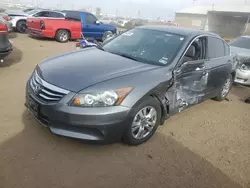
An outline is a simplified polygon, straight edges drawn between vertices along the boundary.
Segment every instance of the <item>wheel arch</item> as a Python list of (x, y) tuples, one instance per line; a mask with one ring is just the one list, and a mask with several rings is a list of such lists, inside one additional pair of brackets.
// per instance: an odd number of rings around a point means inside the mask
[(69, 34), (69, 38), (70, 40), (72, 35), (70, 30), (66, 28), (58, 28), (55, 33), (55, 36), (53, 37), (56, 37), (57, 32), (61, 30), (64, 30), (68, 32)]

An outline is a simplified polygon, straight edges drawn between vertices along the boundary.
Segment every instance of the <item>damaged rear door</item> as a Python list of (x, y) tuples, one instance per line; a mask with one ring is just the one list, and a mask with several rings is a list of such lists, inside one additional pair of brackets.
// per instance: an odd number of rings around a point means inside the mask
[(207, 83), (208, 82), (209, 70), (206, 66), (205, 57), (206, 51), (205, 44), (206, 38), (202, 37), (194, 40), (188, 48), (182, 59), (180, 60), (181, 62), (173, 72), (174, 82), (172, 87), (167, 91), (166, 96), (168, 98), (170, 107), (170, 113), (172, 114), (183, 110), (192, 105), (200, 103), (206, 99)]

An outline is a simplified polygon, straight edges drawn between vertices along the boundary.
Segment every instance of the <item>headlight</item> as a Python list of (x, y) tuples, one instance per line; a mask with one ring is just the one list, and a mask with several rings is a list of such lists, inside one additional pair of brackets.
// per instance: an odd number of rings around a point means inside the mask
[(70, 104), (73, 106), (92, 107), (99, 107), (112, 106), (121, 104), (121, 103), (127, 95), (131, 92), (132, 88), (128, 87), (130, 88), (123, 88), (115, 90), (106, 91), (93, 93), (89, 93), (77, 94), (72, 100)]
[(243, 64), (241, 64), (240, 68), (241, 70), (250, 71), (250, 66), (245, 64), (244, 62)]

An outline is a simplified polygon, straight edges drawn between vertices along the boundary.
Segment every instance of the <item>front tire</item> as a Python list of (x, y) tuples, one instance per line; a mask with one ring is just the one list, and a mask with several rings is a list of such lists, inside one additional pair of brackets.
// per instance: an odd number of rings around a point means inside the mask
[(222, 101), (226, 99), (228, 95), (230, 90), (231, 90), (233, 83), (233, 78), (231, 74), (227, 77), (227, 78), (222, 86), (222, 87), (219, 92), (218, 96), (216, 97), (215, 98), (216, 101)]
[(102, 37), (102, 42), (103, 42), (108, 38), (110, 37), (108, 36), (113, 36), (113, 33), (111, 31), (108, 31), (104, 32), (104, 33)]
[(161, 115), (161, 108), (160, 104), (158, 100), (152, 97), (147, 97), (138, 104), (137, 105), (132, 111), (130, 117), (130, 123), (123, 137), (124, 143), (135, 146), (143, 143), (150, 139), (154, 134), (158, 127), (160, 123)]
[(55, 40), (61, 43), (65, 43), (68, 42), (70, 38), (70, 34), (69, 31), (65, 30), (58, 30), (56, 33), (55, 39), (57, 39)]
[(27, 26), (26, 21), (22, 20), (20, 21), (18, 21), (16, 27), (17, 32), (22, 33), (27, 33)]

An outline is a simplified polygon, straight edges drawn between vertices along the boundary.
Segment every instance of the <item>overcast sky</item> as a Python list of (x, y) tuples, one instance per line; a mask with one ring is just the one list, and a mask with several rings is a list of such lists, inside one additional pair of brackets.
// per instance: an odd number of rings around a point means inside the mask
[[(57, 6), (57, 4), (61, 4), (64, 9), (68, 8), (71, 9), (72, 7), (76, 8), (101, 7), (103, 13), (108, 13), (115, 14), (118, 9), (118, 15), (127, 16), (137, 16), (139, 9), (140, 11), (140, 16), (144, 18), (154, 18), (160, 17), (166, 19), (173, 18), (175, 10), (179, 10), (193, 5), (193, 0), (52, 0), (21, 0), (21, 1), (37, 3), (35, 2), (39, 1), (42, 5), (53, 6)], [(247, 0), (197, 0), (196, 3), (199, 4), (211, 4), (214, 2), (218, 4), (224, 3), (225, 5), (230, 4), (234, 4), (243, 5)], [(248, 0), (248, 1), (250, 5), (250, 0)]]

